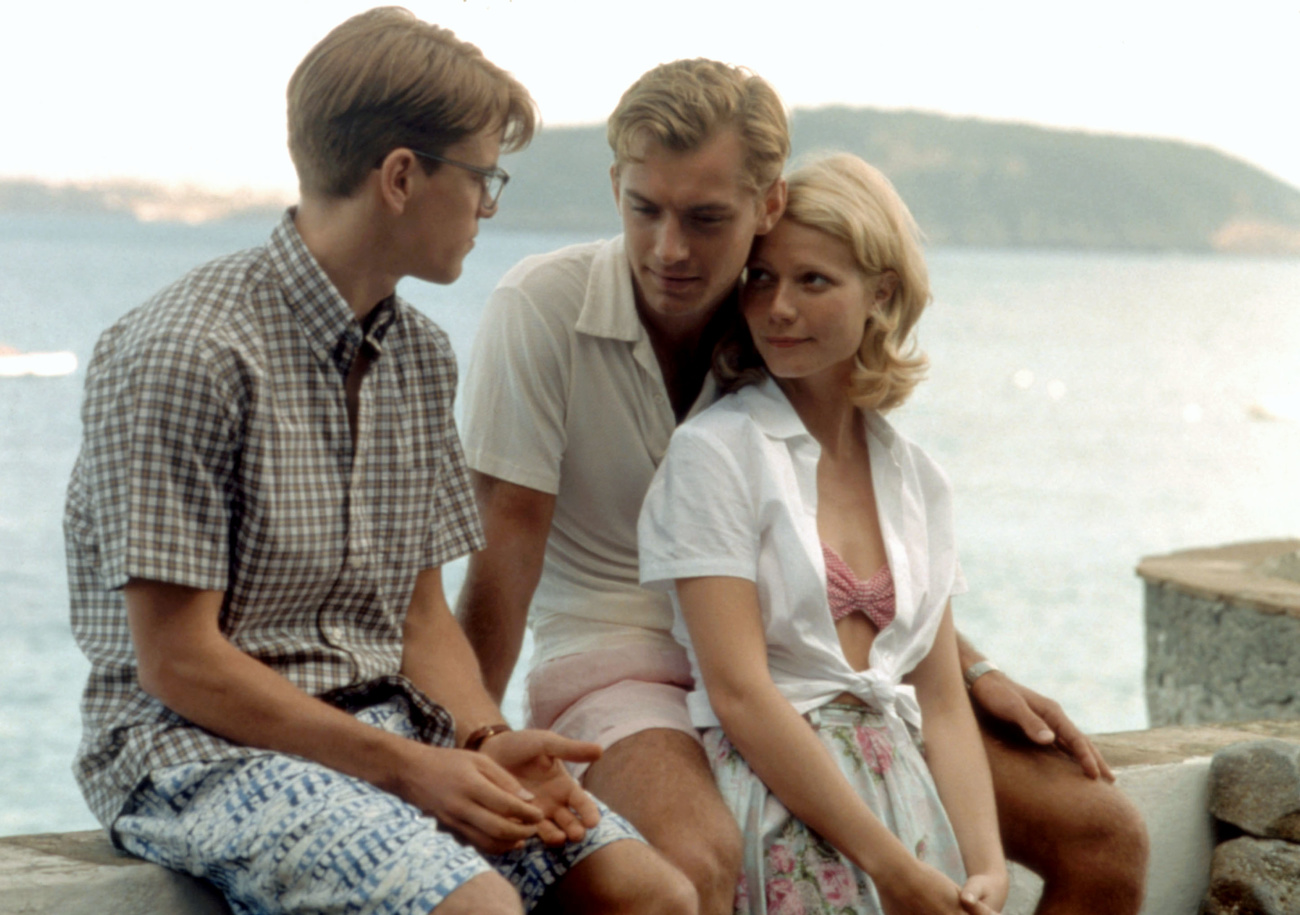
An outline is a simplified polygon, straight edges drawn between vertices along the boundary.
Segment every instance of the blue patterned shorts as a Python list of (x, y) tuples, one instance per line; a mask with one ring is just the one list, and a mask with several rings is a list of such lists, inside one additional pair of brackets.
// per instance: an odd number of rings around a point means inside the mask
[[(437, 907), (452, 891), (479, 874), (494, 870), (509, 880), (530, 911), (548, 888), (591, 852), (620, 839), (640, 838), (630, 824), (601, 805), (602, 822), (580, 842), (552, 848), (533, 838), (524, 848), (500, 856), (486, 855), (464, 844), (416, 808), (370, 784), (298, 757), (270, 754), (237, 760), (177, 765), (158, 770), (134, 793), (125, 813), (113, 824), (120, 846), (139, 857), (207, 879), (221, 889), (236, 915), (299, 913), (424, 915)], [(357, 712), (359, 720), (407, 736), (413, 734), (404, 699), (395, 699)]]

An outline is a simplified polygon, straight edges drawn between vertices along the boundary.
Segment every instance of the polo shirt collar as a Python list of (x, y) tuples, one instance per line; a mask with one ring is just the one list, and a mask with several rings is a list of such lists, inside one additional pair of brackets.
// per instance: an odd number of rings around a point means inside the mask
[(627, 259), (623, 235), (605, 242), (596, 253), (581, 310), (576, 323), (576, 331), (592, 336), (635, 342), (644, 336), (645, 332), (636, 309), (631, 272)]
[(345, 374), (363, 340), (370, 340), (376, 354), (380, 352), (382, 339), (396, 318), (395, 294), (384, 300), (368, 315), (364, 328), (306, 246), (294, 222), (295, 208), (290, 206), (272, 234), (268, 247), (271, 264), (278, 278), (283, 299), (301, 326), (313, 352), (322, 362), (332, 362)]

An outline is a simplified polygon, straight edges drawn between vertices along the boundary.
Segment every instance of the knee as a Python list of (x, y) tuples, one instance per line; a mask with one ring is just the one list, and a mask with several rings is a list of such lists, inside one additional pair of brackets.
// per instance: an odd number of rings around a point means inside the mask
[(696, 915), (700, 912), (698, 896), (690, 880), (658, 852), (638, 840), (612, 844), (592, 853), (549, 891), (533, 914), (579, 911), (619, 912), (623, 915)]
[(505, 878), (494, 872), (486, 872), (473, 877), (449, 894), (434, 910), (435, 915), (523, 915), (524, 911), (519, 895)]
[(635, 915), (701, 915), (700, 898), (694, 885), (685, 875), (671, 866), (665, 865), (663, 872), (645, 892), (638, 892), (634, 902), (625, 909), (619, 908), (619, 912), (626, 911)]
[(1044, 881), (1050, 886), (1054, 882), (1071, 889), (1071, 895), (1104, 901), (1104, 908), (1095, 910), (1123, 915), (1137, 912), (1144, 898), (1149, 849), (1147, 830), (1140, 814), (1133, 804), (1116, 789), (1110, 789), (1093, 804), (1081, 808), (1062, 831), (1059, 842), (1045, 861)]
[[(1107, 806), (1104, 826), (1099, 830), (1100, 835), (1089, 844), (1095, 866), (1103, 868), (1110, 876), (1112, 895), (1122, 896), (1136, 913), (1143, 900), (1149, 856), (1149, 839), (1145, 824), (1138, 810), (1116, 790), (1111, 804)], [(1128, 909), (1113, 909), (1110, 911), (1127, 911)]]
[(733, 818), (728, 817), (684, 836), (670, 849), (663, 849), (664, 853), (685, 876), (699, 898), (701, 913), (730, 912), (741, 868), (743, 845), (739, 829)]

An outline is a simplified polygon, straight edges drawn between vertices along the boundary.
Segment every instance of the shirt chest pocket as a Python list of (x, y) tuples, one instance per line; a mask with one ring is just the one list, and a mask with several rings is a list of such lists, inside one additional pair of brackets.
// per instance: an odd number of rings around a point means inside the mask
[(360, 519), (363, 515), (370, 524), (369, 534), (375, 548), (394, 557), (410, 558), (421, 550), (435, 521), (436, 505), (444, 462), (439, 459), (447, 446), (445, 433), (431, 427), (416, 410), (401, 409), (400, 405), (390, 415), (391, 423), (387, 429), (377, 429), (372, 451), (366, 455), (366, 467), (355, 496), (364, 508), (353, 516)]

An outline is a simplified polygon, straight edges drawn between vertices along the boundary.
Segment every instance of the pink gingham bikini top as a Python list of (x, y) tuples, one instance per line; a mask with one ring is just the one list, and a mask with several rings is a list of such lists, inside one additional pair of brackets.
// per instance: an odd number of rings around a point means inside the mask
[(861, 580), (832, 548), (823, 543), (822, 548), (826, 564), (828, 597), (833, 620), (837, 622), (855, 611), (861, 611), (879, 630), (883, 630), (895, 617), (895, 591), (891, 572), (887, 562), (867, 580)]

